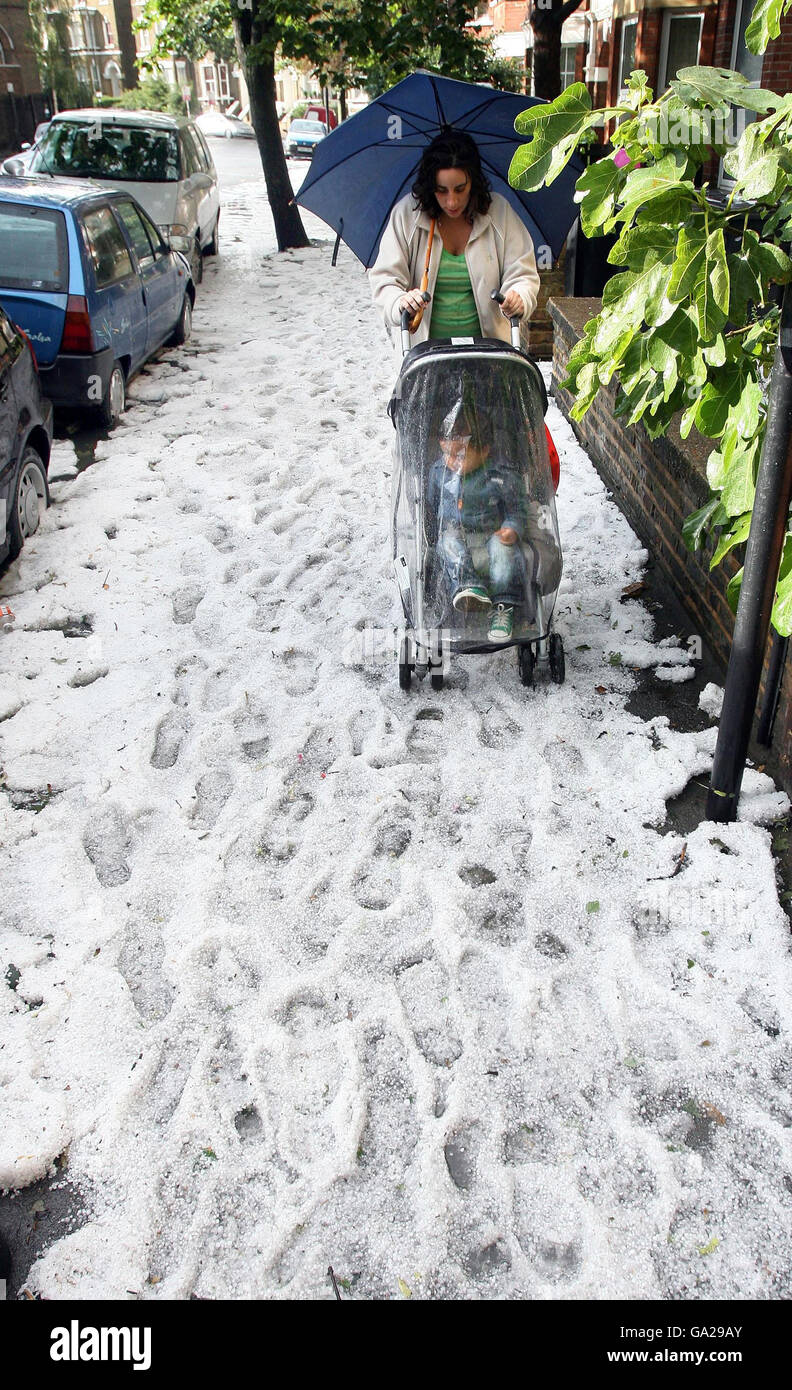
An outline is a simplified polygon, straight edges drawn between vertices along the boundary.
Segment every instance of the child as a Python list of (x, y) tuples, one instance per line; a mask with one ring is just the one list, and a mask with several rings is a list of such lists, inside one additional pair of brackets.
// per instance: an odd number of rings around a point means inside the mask
[(441, 455), (429, 469), (427, 502), (437, 526), (437, 551), (456, 611), (469, 612), (492, 610), (488, 638), (493, 643), (507, 642), (512, 638), (515, 606), (525, 601), (527, 572), (522, 543), (532, 541), (527, 498), (523, 478), (501, 456), (491, 461), (492, 431), (484, 412), (458, 413), (442, 422), (439, 441)]

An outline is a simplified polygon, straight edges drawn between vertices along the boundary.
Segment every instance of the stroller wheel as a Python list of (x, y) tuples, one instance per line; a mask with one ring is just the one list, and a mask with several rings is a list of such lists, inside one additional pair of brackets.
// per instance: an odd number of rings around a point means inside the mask
[(549, 649), (548, 653), (551, 677), (555, 683), (562, 684), (565, 679), (565, 657), (562, 637), (554, 632), (549, 639)]
[(432, 673), (430, 678), (431, 680), (431, 688), (435, 691), (439, 691), (443, 689), (444, 681), (444, 677), (442, 673)]
[(399, 684), (401, 689), (407, 691), (411, 688), (412, 666), (408, 658), (408, 642), (403, 642), (400, 649), (399, 658)]
[(528, 645), (518, 646), (517, 652), (518, 656), (518, 666), (521, 683), (527, 687), (532, 687), (534, 674), (534, 656), (533, 649)]

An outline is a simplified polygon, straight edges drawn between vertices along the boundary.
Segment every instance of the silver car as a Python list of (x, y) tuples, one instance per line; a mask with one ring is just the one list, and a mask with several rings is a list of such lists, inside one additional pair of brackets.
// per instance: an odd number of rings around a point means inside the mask
[(102, 186), (131, 192), (168, 239), (171, 246), (188, 257), (196, 284), (202, 277), (202, 254), (216, 254), (218, 247), (219, 199), (217, 173), (204, 136), (192, 120), (156, 112), (100, 108), (68, 111), (54, 117), (25, 167), (15, 167), (16, 159), (6, 160), (5, 171), (16, 175), (88, 178)]

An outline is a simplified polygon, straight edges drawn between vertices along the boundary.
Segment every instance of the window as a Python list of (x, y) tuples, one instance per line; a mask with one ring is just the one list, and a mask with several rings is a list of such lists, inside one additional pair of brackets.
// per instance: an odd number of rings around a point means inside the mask
[[(737, 8), (735, 16), (735, 27), (731, 58), (731, 67), (745, 76), (753, 87), (761, 86), (762, 69), (764, 59), (763, 55), (754, 55), (747, 48), (745, 41), (745, 30), (751, 18), (752, 4), (745, 0), (737, 0)], [(748, 124), (758, 118), (756, 113), (742, 107), (733, 109), (733, 126), (729, 137), (731, 142), (736, 143)], [(734, 186), (734, 179), (726, 173), (722, 159), (719, 164), (718, 183), (721, 188), (730, 189)]]
[(562, 90), (575, 82), (575, 73), (577, 46), (576, 44), (563, 44), (561, 51), (561, 82)]
[(665, 91), (680, 69), (698, 64), (700, 40), (703, 21), (703, 13), (687, 14), (668, 11), (664, 15), (658, 75), (658, 95)]
[(187, 63), (183, 60), (176, 60), (175, 65), (175, 80), (177, 85), (182, 86), (187, 85)]
[(226, 101), (230, 100), (230, 91), (228, 67), (225, 63), (218, 64), (218, 70), (220, 93), (221, 98)]
[(635, 67), (637, 27), (637, 18), (626, 19), (622, 22), (620, 55), (617, 88), (620, 101), (626, 94), (626, 82)]
[(62, 120), (53, 121), (46, 134), (39, 151), (31, 163), (31, 172), (63, 173), (72, 176), (151, 182), (177, 182), (180, 177), (179, 149), (175, 131), (164, 131), (135, 126), (125, 126), (98, 118), (93, 122)]
[(154, 252), (155, 258), (166, 253), (167, 249), (162, 240), (159, 230), (145, 212), (142, 208), (137, 208), (137, 212), (146, 230)]
[(14, 60), (14, 45), (9, 33), (0, 25), (0, 66), (19, 66)]
[(2, 269), (2, 284), (9, 289), (32, 289), (50, 293), (65, 292), (68, 287), (68, 254), (65, 222), (63, 214), (54, 210), (31, 208), (3, 201), (0, 205), (0, 265)]
[(88, 249), (95, 271), (97, 288), (103, 288), (134, 274), (130, 256), (119, 227), (109, 207), (103, 206), (83, 213), (83, 228)]
[(206, 100), (212, 103), (216, 103), (217, 99), (217, 94), (216, 77), (214, 67), (210, 65), (205, 65), (202, 69), (203, 80)]
[(153, 263), (154, 253), (147, 231), (137, 211), (131, 202), (123, 201), (116, 204), (116, 211), (122, 222), (133, 245), (138, 262), (141, 267)]
[(185, 170), (188, 176), (204, 172), (202, 154), (202, 150), (200, 152), (189, 128), (185, 128), (182, 132), (182, 136)]

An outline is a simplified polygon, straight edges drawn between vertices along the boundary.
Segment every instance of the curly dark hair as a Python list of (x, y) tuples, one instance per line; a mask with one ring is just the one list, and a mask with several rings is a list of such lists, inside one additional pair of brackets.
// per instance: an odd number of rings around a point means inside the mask
[(490, 187), (483, 171), (479, 152), (474, 140), (467, 134), (450, 127), (434, 139), (424, 152), (418, 168), (412, 192), (417, 204), (432, 217), (440, 217), (441, 211), (435, 196), (436, 175), (440, 169), (459, 169), (468, 174), (471, 180), (471, 192), (466, 215), (471, 222), (476, 214), (486, 213), (490, 206), (492, 197)]

